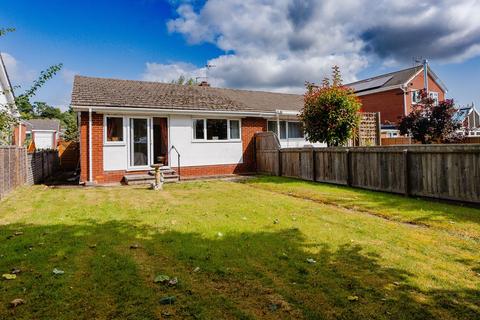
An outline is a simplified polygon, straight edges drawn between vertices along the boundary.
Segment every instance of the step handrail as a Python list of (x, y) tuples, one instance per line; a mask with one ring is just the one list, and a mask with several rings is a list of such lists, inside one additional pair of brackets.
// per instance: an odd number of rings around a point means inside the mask
[(181, 174), (181, 169), (180, 160), (181, 156), (177, 148), (173, 145), (172, 145), (169, 151), (169, 154), (171, 154), (171, 151), (174, 150), (177, 154), (177, 161), (178, 179), (180, 182)]

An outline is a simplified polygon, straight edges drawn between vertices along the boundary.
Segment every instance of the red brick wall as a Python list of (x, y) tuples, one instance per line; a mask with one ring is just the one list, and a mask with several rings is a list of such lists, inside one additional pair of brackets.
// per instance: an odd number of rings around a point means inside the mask
[[(18, 145), (23, 146), (24, 143), (26, 139), (26, 126), (23, 124), (19, 124), (14, 128), (12, 144), (14, 145)], [(21, 136), (19, 138), (20, 131), (21, 131)], [(20, 145), (18, 140), (19, 140), (20, 138)], [(21, 127), (21, 130), (19, 128)]]
[[(103, 115), (92, 112), (92, 173), (93, 181), (100, 183), (105, 182), (105, 175), (103, 169)], [(89, 168), (88, 167), (88, 150), (88, 125), (89, 119), (88, 112), (81, 112), (80, 131), (80, 152), (81, 172), (80, 181), (84, 182), (88, 181)]]
[(382, 124), (394, 123), (398, 122), (400, 118), (404, 115), (404, 103), (403, 90), (398, 89), (370, 94), (362, 96), (359, 96), (362, 104), (362, 112), (380, 112), (381, 120)]
[[(267, 127), (267, 120), (260, 118), (244, 118), (242, 121), (242, 135), (243, 163), (237, 164), (216, 165), (183, 167), (181, 169), (181, 175), (187, 177), (247, 173), (251, 173), (256, 171), (255, 161), (254, 136), (256, 132), (266, 131)], [(127, 172), (123, 170), (103, 172), (103, 114), (92, 113), (92, 156), (93, 178), (94, 182), (99, 183), (121, 182), (124, 176)], [(88, 112), (82, 112), (80, 124), (80, 150), (81, 172), (80, 181), (84, 182), (88, 181)], [(135, 174), (140, 172), (133, 172), (129, 171), (128, 174)]]

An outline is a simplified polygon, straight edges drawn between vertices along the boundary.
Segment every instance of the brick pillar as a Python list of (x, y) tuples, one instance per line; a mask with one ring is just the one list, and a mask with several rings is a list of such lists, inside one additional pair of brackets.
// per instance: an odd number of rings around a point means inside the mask
[[(103, 163), (103, 116), (104, 115), (92, 112), (92, 119), (92, 174), (94, 182), (103, 182), (104, 178)], [(88, 167), (89, 161), (89, 145), (88, 130), (89, 116), (88, 112), (81, 112), (80, 129), (80, 167), (81, 169), (80, 182), (88, 182), (89, 169)]]
[(256, 172), (255, 153), (254, 139), (255, 133), (260, 132), (267, 131), (267, 120), (262, 118), (257, 118), (250, 117), (242, 119), (242, 132), (243, 156), (244, 172)]

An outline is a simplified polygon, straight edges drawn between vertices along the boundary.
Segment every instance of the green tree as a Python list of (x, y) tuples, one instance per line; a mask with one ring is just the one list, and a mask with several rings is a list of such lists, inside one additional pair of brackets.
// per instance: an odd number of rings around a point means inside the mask
[(448, 143), (460, 141), (462, 135), (460, 131), (462, 124), (454, 120), (454, 116), (457, 111), (454, 105), (454, 101), (450, 99), (436, 103), (423, 89), (420, 94), (422, 101), (414, 106), (412, 112), (401, 119), (399, 126), (400, 133), (404, 135), (409, 135), (415, 140), (423, 144), (440, 143)]
[(358, 126), (360, 119), (358, 114), (361, 107), (361, 103), (352, 90), (342, 85), (342, 80), (340, 70), (338, 66), (332, 67), (332, 75), (331, 80), (326, 78), (322, 81), (322, 85), (318, 87), (310, 83), (306, 83), (307, 91), (304, 97), (304, 107), (299, 117), (303, 122), (304, 131), (309, 142), (326, 142), (328, 146), (337, 146), (344, 145), (349, 139), (353, 137), (355, 130)]
[(55, 118), (58, 119), (62, 119), (63, 115), (61, 110), (57, 107), (55, 107), (51, 106), (44, 102), (34, 102), (33, 107), (33, 117), (36, 118), (46, 118), (51, 119)]
[(69, 109), (62, 114), (62, 128), (64, 128), (63, 137), (64, 140), (69, 141), (78, 141), (78, 131), (77, 116), (75, 112), (73, 110), (71, 106), (70, 105)]
[(172, 80), (171, 82), (172, 84), (187, 85), (195, 85), (196, 83), (196, 81), (192, 78), (187, 79), (185, 76), (181, 75), (180, 76), (177, 80)]

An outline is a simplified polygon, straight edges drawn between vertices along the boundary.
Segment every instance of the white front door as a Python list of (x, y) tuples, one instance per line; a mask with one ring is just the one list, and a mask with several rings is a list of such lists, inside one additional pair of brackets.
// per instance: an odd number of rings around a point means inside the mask
[(149, 167), (150, 163), (150, 147), (151, 143), (150, 126), (150, 118), (130, 118), (129, 146), (129, 168), (144, 168)]

